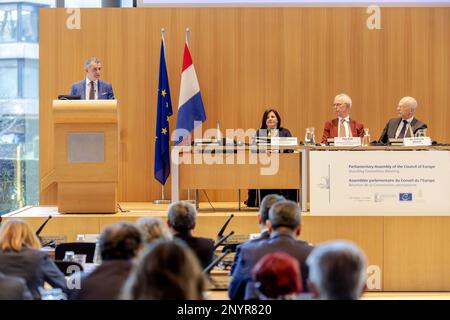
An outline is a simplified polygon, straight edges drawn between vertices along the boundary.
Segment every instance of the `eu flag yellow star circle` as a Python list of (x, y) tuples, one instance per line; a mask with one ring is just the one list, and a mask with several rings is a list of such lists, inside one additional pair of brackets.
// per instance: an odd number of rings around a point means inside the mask
[(167, 129), (166, 128), (162, 128), (161, 133), (163, 134), (167, 134)]
[(161, 92), (161, 94), (164, 98), (166, 95), (167, 94), (165, 89), (164, 88)]

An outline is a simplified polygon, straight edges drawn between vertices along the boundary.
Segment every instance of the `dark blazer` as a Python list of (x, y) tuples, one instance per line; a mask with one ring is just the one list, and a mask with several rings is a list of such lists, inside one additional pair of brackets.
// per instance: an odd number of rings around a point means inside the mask
[(105, 261), (91, 273), (81, 278), (81, 290), (75, 290), (71, 297), (74, 300), (116, 300), (120, 298), (121, 290), (129, 275), (132, 268), (132, 262), (128, 260), (108, 260), (110, 261)]
[[(390, 119), (383, 130), (379, 139), (379, 142), (384, 143), (388, 143), (390, 139), (395, 138), (396, 133), (402, 119), (401, 117), (397, 118)], [(419, 130), (422, 129), (426, 129), (427, 125), (419, 120), (418, 121), (415, 117), (411, 122), (411, 127), (414, 134)], [(408, 137), (410, 136), (409, 129), (406, 132), (406, 136)]]
[[(329, 138), (333, 138), (338, 136), (339, 121), (338, 118), (336, 118), (329, 121), (325, 122), (322, 138), (322, 143), (327, 143), (327, 139)], [(364, 135), (364, 127), (362, 123), (358, 123), (358, 122), (350, 118), (349, 123), (353, 138), (354, 137), (361, 137), (361, 139)]]
[[(279, 128), (278, 131), (278, 137), (292, 137), (292, 135), (290, 131), (288, 129), (284, 128)], [(257, 136), (260, 137), (266, 137), (267, 135), (267, 129), (259, 129), (257, 132)]]
[[(98, 98), (99, 100), (104, 99), (115, 99), (112, 87), (112, 85), (106, 82), (99, 79), (98, 82)], [(84, 79), (71, 85), (71, 88), (70, 95), (80, 95), (82, 100), (86, 100), (86, 79)]]
[[(233, 264), (232, 265), (230, 274), (233, 276), (235, 271), (237, 267), (237, 261), (240, 261), (240, 257), (242, 250), (246, 251), (246, 247), (250, 247), (255, 245), (257, 242), (269, 239), (270, 235), (269, 231), (265, 231), (261, 233), (259, 237), (248, 241), (236, 247), (236, 251)], [(243, 300), (245, 296), (245, 283), (242, 283), (242, 285), (235, 288), (235, 292), (233, 294), (235, 300)]]
[(26, 281), (21, 278), (12, 276), (7, 276), (0, 272), (0, 300), (29, 300), (33, 299), (31, 294), (26, 285)]
[(236, 264), (228, 290), (230, 299), (234, 300), (242, 298), (241, 293), (245, 287), (245, 292), (244, 299), (254, 299), (257, 297), (255, 292), (251, 274), (252, 269), (261, 258), (268, 253), (279, 252), (283, 252), (288, 254), (297, 259), (301, 267), (302, 283), (305, 291), (307, 288), (308, 270), (306, 264), (306, 259), (313, 248), (307, 242), (298, 240), (289, 234), (272, 233), (269, 239), (253, 242), (241, 246), (240, 253), (236, 258), (234, 263)]
[(179, 239), (183, 240), (194, 252), (198, 258), (201, 265), (203, 269), (207, 267), (213, 260), (214, 254), (214, 242), (212, 239), (199, 237), (193, 237), (190, 232), (183, 232), (181, 233), (176, 233), (174, 236)]
[(66, 282), (63, 274), (49, 257), (47, 253), (34, 249), (24, 249), (20, 252), (8, 251), (0, 251), (0, 271), (7, 275), (16, 276), (25, 280), (29, 290), (33, 296), (34, 299), (40, 299), (39, 287), (44, 287), (44, 281), (48, 283), (55, 288), (60, 288), (67, 292)]

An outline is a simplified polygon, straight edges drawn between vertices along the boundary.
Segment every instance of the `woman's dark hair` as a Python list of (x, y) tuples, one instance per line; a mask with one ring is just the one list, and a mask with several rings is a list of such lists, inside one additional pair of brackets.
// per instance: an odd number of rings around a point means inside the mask
[(261, 129), (267, 129), (267, 126), (266, 121), (268, 116), (270, 112), (273, 112), (275, 115), (278, 121), (277, 125), (277, 129), (280, 129), (281, 127), (281, 118), (278, 112), (274, 109), (269, 109), (265, 111), (263, 115), (261, 125)]

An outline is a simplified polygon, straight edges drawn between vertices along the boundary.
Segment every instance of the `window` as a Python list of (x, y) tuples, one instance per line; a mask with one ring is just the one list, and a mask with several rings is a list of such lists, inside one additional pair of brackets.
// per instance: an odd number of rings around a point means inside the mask
[(18, 4), (6, 4), (4, 5), (0, 5), (0, 43), (9, 42), (16, 42), (18, 33)]
[(18, 86), (18, 60), (8, 59), (0, 60), (0, 99), (11, 98), (18, 97), (19, 93)]

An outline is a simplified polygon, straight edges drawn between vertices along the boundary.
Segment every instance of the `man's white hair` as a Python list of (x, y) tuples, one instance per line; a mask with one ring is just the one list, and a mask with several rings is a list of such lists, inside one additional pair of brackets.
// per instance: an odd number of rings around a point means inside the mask
[(353, 242), (339, 240), (324, 243), (315, 247), (307, 259), (306, 263), (309, 268), (309, 281), (315, 285), (321, 299), (334, 300), (351, 299), (355, 300), (359, 298), (365, 285), (366, 277), (366, 268), (367, 264), (365, 254)]
[(412, 98), (414, 97), (407, 96), (405, 97), (403, 97), (399, 102), (399, 104), (404, 104), (409, 105), (412, 109), (416, 109), (418, 105), (416, 99)]
[(338, 99), (342, 100), (345, 104), (346, 103), (349, 108), (353, 107), (352, 106), (352, 101), (349, 95), (345, 94), (346, 93), (342, 93), (340, 94), (339, 94), (335, 96), (335, 100)]

